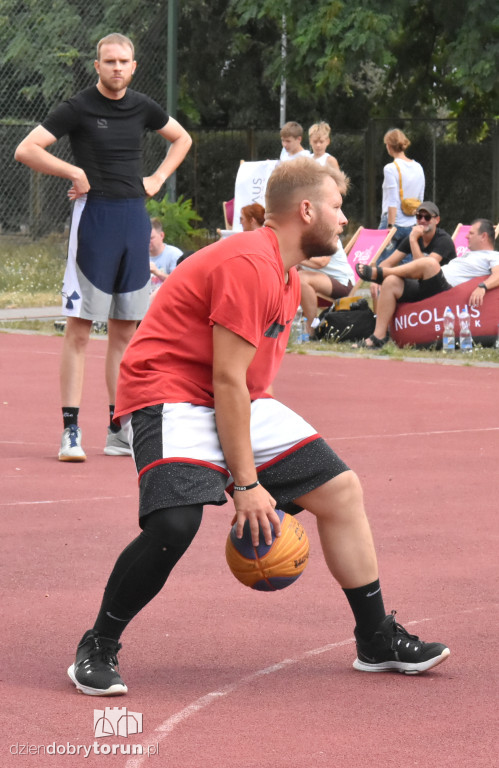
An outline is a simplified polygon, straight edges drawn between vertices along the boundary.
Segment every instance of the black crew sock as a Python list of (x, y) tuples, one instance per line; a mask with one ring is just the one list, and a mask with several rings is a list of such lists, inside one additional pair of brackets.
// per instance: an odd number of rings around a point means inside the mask
[(79, 407), (62, 407), (62, 412), (64, 427), (64, 429), (68, 428), (71, 425), (77, 425), (78, 423)]
[(93, 628), (102, 636), (117, 641), (127, 625), (141, 609), (155, 597), (164, 585), (171, 571), (186, 549), (161, 546), (153, 536), (143, 532), (128, 545), (118, 558), (107, 584), (100, 610)]
[(357, 631), (362, 638), (369, 640), (377, 629), (379, 624), (386, 616), (380, 584), (379, 579), (371, 583), (361, 587), (343, 590), (347, 598), (355, 618)]
[(115, 410), (115, 406), (114, 404), (110, 404), (109, 406), (110, 422), (109, 426), (112, 432), (115, 433), (119, 432), (121, 428), (120, 425), (115, 424), (113, 421), (114, 414)]

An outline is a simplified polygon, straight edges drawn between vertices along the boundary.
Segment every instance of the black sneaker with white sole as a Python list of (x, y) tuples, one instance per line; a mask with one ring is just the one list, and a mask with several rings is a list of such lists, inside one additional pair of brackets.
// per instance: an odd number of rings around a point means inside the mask
[(450, 650), (444, 645), (440, 643), (425, 643), (416, 636), (410, 634), (399, 624), (395, 620), (395, 610), (380, 623), (378, 629), (368, 641), (360, 637), (356, 630), (357, 659), (353, 663), (354, 668), (361, 671), (370, 672), (396, 671), (407, 674), (417, 674), (425, 671), (443, 662), (450, 654)]
[(77, 648), (75, 663), (69, 667), (68, 674), (79, 691), (87, 695), (98, 696), (113, 696), (126, 694), (128, 689), (120, 676), (117, 655), (122, 645), (111, 639), (101, 637), (95, 630), (89, 630), (84, 635)]

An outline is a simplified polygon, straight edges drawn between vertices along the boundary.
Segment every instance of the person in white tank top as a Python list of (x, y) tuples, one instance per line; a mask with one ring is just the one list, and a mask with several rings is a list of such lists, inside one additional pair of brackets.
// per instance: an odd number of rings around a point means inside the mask
[(322, 121), (313, 125), (309, 129), (309, 141), (313, 154), (313, 159), (317, 161), (320, 165), (324, 166), (328, 165), (339, 170), (339, 165), (337, 159), (325, 151), (330, 143), (330, 136), (331, 128), (327, 123)]

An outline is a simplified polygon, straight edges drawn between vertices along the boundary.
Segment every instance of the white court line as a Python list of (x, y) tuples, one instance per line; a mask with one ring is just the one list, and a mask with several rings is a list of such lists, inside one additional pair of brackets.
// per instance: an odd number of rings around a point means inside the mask
[(149, 740), (141, 743), (143, 754), (126, 762), (125, 768), (139, 768), (148, 758), (148, 750), (151, 750), (162, 741), (178, 726), (214, 702), (236, 691), (242, 686), (250, 683), (257, 679), (274, 673), (305, 660), (308, 656), (325, 652), (341, 646), (354, 643), (354, 638), (342, 641), (307, 652), (295, 659), (287, 659), (263, 669), (257, 671), (217, 690), (202, 696), (186, 707), (168, 718), (156, 728)]
[[(435, 430), (420, 432), (384, 433), (340, 436), (330, 436), (320, 435), (326, 440), (334, 441), (342, 440), (375, 439), (373, 440), (381, 439), (407, 437), (413, 437), (439, 435), (467, 434), (471, 433), (494, 432), (499, 431), (499, 426), (495, 427), (473, 428), (450, 430)], [(16, 441), (0, 440), (0, 445), (39, 445), (39, 442)]]
[(84, 502), (95, 501), (123, 499), (135, 498), (135, 494), (117, 496), (116, 495), (110, 496), (85, 497), (81, 496), (77, 498), (67, 499), (54, 499), (30, 501), (0, 502), (0, 507), (7, 507), (24, 506), (37, 505)]
[[(54, 351), (50, 350), (32, 350), (29, 354), (36, 354), (46, 356), (53, 356), (60, 357), (61, 353), (59, 349)], [(86, 359), (105, 359), (106, 355), (104, 354), (98, 354), (94, 352), (90, 352), (85, 355)], [(98, 339), (98, 341), (102, 341), (104, 339)]]
[(379, 434), (364, 435), (339, 436), (327, 437), (321, 434), (324, 439), (331, 442), (345, 440), (388, 439), (405, 437), (418, 437), (423, 436), (465, 434), (473, 433), (492, 432), (499, 431), (499, 426), (497, 427), (460, 429), (452, 430), (439, 430), (419, 432), (411, 432)]
[[(182, 724), (194, 715), (243, 686), (259, 678), (275, 673), (304, 661), (311, 657), (328, 652), (342, 646), (349, 645), (355, 642), (354, 638), (344, 640), (304, 652), (301, 656), (291, 659), (286, 659), (280, 662), (255, 672), (221, 688), (206, 694), (178, 712), (172, 715), (157, 727), (149, 739), (141, 743), (142, 749), (142, 755), (127, 760), (124, 768), (140, 768), (148, 759), (148, 749), (152, 750), (161, 742), (178, 726)], [(490, 605), (459, 611), (458, 614), (473, 613), (480, 610), (490, 610)], [(432, 621), (431, 617), (403, 623), (405, 627)]]

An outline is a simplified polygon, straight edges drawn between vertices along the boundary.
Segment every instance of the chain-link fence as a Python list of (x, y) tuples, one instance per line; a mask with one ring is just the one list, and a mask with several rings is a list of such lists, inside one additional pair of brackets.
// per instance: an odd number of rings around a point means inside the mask
[[(442, 226), (451, 233), (458, 222), (469, 222), (476, 217), (490, 217), (496, 224), (499, 219), (497, 166), (499, 149), (496, 132), (480, 143), (466, 144), (448, 138), (454, 127), (453, 121), (414, 123), (406, 121), (403, 128), (413, 141), (408, 154), (422, 163), (426, 177), (426, 198), (436, 201), (441, 211)], [(234, 195), (234, 182), (241, 160), (276, 158), (280, 148), (278, 131), (257, 132), (249, 131), (205, 131), (193, 133), (193, 147), (177, 173), (177, 193), (193, 200), (193, 207), (202, 216), (202, 226), (214, 232), (217, 227), (223, 227), (222, 201), (231, 199)], [(3, 232), (23, 232), (35, 238), (47, 233), (64, 231), (69, 219), (68, 181), (35, 173), (13, 160), (14, 147), (26, 133), (26, 125), (4, 126), (0, 128), (1, 150), (7, 161), (0, 186), (0, 220)], [(366, 131), (334, 133), (331, 150), (352, 181), (344, 209), (353, 229), (360, 224), (376, 228), (380, 214), (383, 165), (390, 161), (382, 141), (386, 125), (371, 121)], [(152, 133), (145, 138), (145, 167), (152, 170), (160, 161), (164, 152), (164, 142)], [(66, 159), (70, 159), (68, 139), (62, 139), (54, 146), (54, 152)]]
[[(3, 160), (0, 188), (0, 226), (3, 233), (24, 233), (35, 238), (47, 233), (64, 231), (69, 219), (68, 181), (35, 173), (14, 161), (15, 146), (60, 101), (97, 81), (93, 65), (96, 41), (111, 30), (122, 30), (135, 41), (138, 65), (133, 85), (166, 106), (167, 37), (167, 0), (152, 0), (147, 5), (137, 0), (130, 0), (125, 4), (116, 0), (23, 0), (3, 0), (0, 24), (0, 150)], [(483, 125), (483, 140), (477, 143), (460, 142), (455, 122), (446, 120), (425, 121), (415, 120), (370, 121), (364, 131), (342, 131), (336, 123), (333, 111), (328, 120), (336, 127), (330, 150), (351, 179), (351, 188), (344, 207), (352, 225), (378, 226), (383, 165), (389, 161), (382, 141), (385, 130), (394, 126), (402, 128), (412, 140), (409, 155), (421, 162), (426, 174), (426, 197), (434, 200), (440, 207), (443, 226), (450, 232), (459, 221), (468, 222), (474, 217), (483, 216), (499, 222), (499, 124), (495, 120)], [(177, 173), (176, 194), (193, 199), (193, 206), (202, 218), (202, 226), (212, 231), (223, 225), (222, 201), (234, 197), (234, 181), (241, 160), (276, 158), (281, 151), (277, 124), (275, 131), (193, 131), (193, 148)], [(147, 134), (145, 141), (145, 172), (150, 173), (159, 163), (165, 151), (164, 141), (154, 134)], [(64, 138), (53, 145), (52, 151), (65, 159), (70, 159), (69, 142)]]

